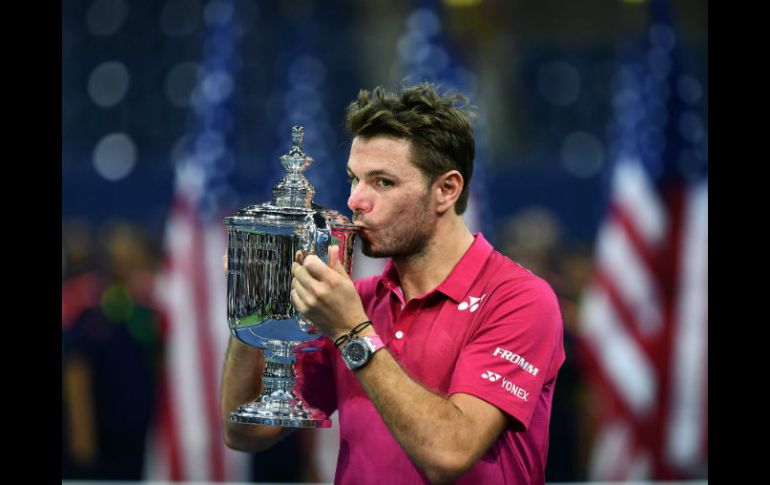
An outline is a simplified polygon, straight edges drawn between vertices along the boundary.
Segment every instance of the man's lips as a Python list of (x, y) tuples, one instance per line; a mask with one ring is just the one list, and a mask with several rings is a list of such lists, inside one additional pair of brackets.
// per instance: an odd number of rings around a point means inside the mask
[(372, 231), (371, 227), (366, 224), (362, 219), (361, 215), (359, 213), (358, 218), (355, 213), (352, 218), (352, 223), (359, 229), (359, 233), (366, 232), (370, 232)]
[(367, 238), (368, 234), (371, 233), (372, 229), (362, 224), (356, 223), (354, 224), (358, 229), (358, 234), (360, 237)]
[(361, 221), (360, 218), (355, 218), (357, 217), (353, 216), (352, 223), (361, 230), (369, 229), (366, 224)]

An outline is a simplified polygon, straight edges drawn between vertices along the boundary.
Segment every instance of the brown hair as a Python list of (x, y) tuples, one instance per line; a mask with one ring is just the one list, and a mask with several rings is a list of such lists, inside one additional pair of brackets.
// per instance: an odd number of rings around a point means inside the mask
[(451, 170), (458, 170), (463, 177), (464, 186), (455, 206), (455, 212), (460, 215), (466, 210), (475, 152), (475, 144), (470, 119), (475, 113), (464, 110), (464, 106), (455, 106), (456, 101), (467, 103), (467, 97), (457, 93), (439, 94), (433, 84), (423, 82), (409, 87), (402, 87), (395, 93), (388, 92), (380, 85), (371, 92), (362, 89), (356, 99), (346, 108), (345, 127), (351, 137), (371, 138), (380, 134), (411, 139), (414, 149), (414, 163), (424, 173), (431, 185), (441, 175)]

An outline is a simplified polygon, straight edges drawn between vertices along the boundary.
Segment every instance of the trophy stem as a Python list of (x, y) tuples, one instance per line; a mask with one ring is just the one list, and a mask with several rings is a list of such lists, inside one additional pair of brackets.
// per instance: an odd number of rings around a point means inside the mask
[(230, 420), (237, 423), (261, 425), (276, 425), (285, 427), (308, 428), (326, 428), (331, 427), (331, 421), (323, 412), (308, 405), (296, 396), (293, 389), (296, 383), (296, 375), (294, 367), (296, 361), (295, 350), (298, 342), (269, 340), (264, 351), (266, 362), (263, 378), (264, 389), (260, 396), (254, 401), (241, 406), (230, 414)]

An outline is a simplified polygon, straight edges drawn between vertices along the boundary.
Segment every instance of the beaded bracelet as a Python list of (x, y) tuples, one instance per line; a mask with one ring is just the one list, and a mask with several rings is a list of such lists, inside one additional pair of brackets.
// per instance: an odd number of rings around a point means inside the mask
[(368, 326), (373, 324), (371, 321), (367, 320), (358, 325), (348, 332), (339, 337), (335, 341), (335, 346), (339, 347), (341, 344), (350, 339), (359, 332)]

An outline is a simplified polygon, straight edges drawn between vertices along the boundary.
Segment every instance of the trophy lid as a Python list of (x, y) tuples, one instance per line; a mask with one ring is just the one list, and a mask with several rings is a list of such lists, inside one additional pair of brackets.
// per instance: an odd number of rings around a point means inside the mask
[(304, 170), (312, 163), (313, 159), (305, 154), (302, 145), (304, 137), (304, 127), (295, 125), (292, 129), (292, 147), (288, 153), (280, 157), (281, 163), (288, 173), (273, 188), (273, 194), (272, 205), (276, 207), (310, 208), (312, 203), (312, 199), (315, 193), (315, 189), (303, 174)]
[(281, 156), (279, 160), (288, 173), (273, 187), (273, 196), (270, 201), (245, 207), (237, 211), (235, 215), (224, 219), (227, 224), (250, 223), (258, 223), (264, 225), (274, 225), (291, 224), (311, 216), (315, 219), (318, 226), (326, 225), (321, 221), (325, 220), (332, 224), (349, 224), (349, 219), (335, 211), (318, 206), (313, 201), (315, 189), (303, 173), (314, 160), (303, 151), (304, 128), (300, 126), (293, 126), (291, 135), (292, 145), (288, 153)]

